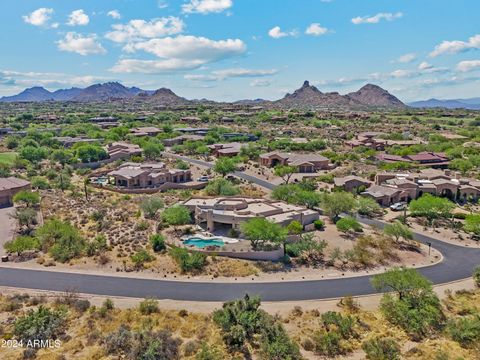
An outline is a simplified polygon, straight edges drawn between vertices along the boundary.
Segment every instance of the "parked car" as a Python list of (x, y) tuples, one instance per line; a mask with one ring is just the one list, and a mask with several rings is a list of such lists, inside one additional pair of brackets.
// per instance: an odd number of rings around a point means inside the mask
[(399, 202), (391, 205), (390, 208), (393, 211), (401, 211), (406, 209), (407, 205), (405, 202)]
[(198, 178), (197, 177), (197, 181), (202, 182), (207, 182), (209, 181), (209, 177), (207, 176), (202, 176)]

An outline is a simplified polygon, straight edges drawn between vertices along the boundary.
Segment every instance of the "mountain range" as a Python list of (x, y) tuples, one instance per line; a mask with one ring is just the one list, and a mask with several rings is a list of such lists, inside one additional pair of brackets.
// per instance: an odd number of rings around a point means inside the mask
[[(63, 89), (51, 92), (41, 87), (34, 87), (27, 89), (16, 95), (0, 98), (0, 102), (31, 102), (54, 101), (95, 102), (121, 100), (150, 103), (158, 105), (178, 105), (192, 103), (215, 103), (207, 100), (188, 100), (175, 94), (171, 89), (163, 88), (153, 91), (145, 90), (135, 87), (127, 87), (117, 82), (109, 82), (102, 84), (95, 84), (83, 89), (79, 88)], [(306, 80), (301, 87), (292, 93), (286, 94), (281, 100), (269, 101), (260, 99), (239, 101), (235, 104), (256, 105), (278, 108), (302, 108), (306, 109), (325, 108), (353, 108), (370, 107), (401, 108), (406, 107), (400, 100), (379, 86), (368, 84), (357, 91), (344, 95), (334, 92), (322, 92)]]
[(480, 98), (460, 99), (448, 99), (442, 100), (433, 98), (428, 100), (413, 102), (408, 104), (409, 106), (417, 108), (440, 108), (455, 109), (459, 109), (480, 110)]

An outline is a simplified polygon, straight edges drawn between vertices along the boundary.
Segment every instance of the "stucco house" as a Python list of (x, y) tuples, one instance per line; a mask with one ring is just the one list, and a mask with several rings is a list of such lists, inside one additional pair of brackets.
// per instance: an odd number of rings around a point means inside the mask
[(318, 212), (304, 207), (293, 205), (278, 201), (274, 201), (263, 199), (259, 199), (235, 197), (226, 197), (222, 198), (192, 198), (183, 203), (194, 215), (197, 224), (206, 223), (208, 231), (214, 231), (216, 226), (223, 224), (230, 226), (235, 229), (239, 229), (241, 223), (253, 218), (259, 217), (263, 217), (275, 223), (286, 226), (295, 220), (305, 226), (309, 225), (320, 218)]
[(5, 178), (0, 178), (0, 207), (9, 206), (13, 204), (13, 200), (14, 195), (20, 191), (25, 190), (30, 190), (31, 186), (29, 181), (21, 179), (14, 177), (9, 177)]
[(307, 154), (285, 153), (277, 151), (273, 151), (265, 154), (260, 155), (260, 164), (271, 168), (280, 165), (288, 165), (297, 167), (299, 173), (313, 173), (320, 170), (325, 170), (332, 169), (333, 167), (328, 158), (315, 154)]
[(358, 189), (364, 188), (368, 188), (372, 183), (372, 182), (361, 177), (354, 175), (348, 175), (350, 176), (334, 178), (334, 183), (335, 187), (341, 188), (346, 191), (351, 192), (353, 193), (358, 191)]
[(106, 174), (113, 185), (122, 188), (135, 189), (142, 188), (142, 189), (159, 187), (167, 183), (183, 183), (191, 180), (191, 174), (189, 170), (171, 169), (167, 169), (164, 163), (148, 163), (140, 164), (128, 162), (123, 164), (117, 169)]

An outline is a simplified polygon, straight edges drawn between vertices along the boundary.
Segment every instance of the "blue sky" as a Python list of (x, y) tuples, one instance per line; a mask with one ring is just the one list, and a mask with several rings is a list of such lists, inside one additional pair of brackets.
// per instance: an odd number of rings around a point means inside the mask
[(343, 93), (355, 90), (368, 82), (380, 85), (405, 101), (430, 98), (460, 98), (480, 96), (480, 0), (177, 0), (2, 0), (0, 4), (0, 95), (9, 95), (31, 86), (43, 86), (51, 90), (73, 86), (84, 87), (96, 82), (119, 81), (126, 85), (152, 89), (167, 87), (188, 98), (206, 98), (218, 100), (234, 100), (246, 98), (276, 99), (300, 86), (306, 79), (323, 91), (336, 91)]

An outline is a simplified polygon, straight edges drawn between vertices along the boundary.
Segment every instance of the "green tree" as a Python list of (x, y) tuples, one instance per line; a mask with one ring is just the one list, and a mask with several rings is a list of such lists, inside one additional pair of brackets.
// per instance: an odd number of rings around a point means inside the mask
[(55, 161), (61, 164), (63, 168), (67, 164), (71, 162), (73, 158), (72, 154), (70, 151), (62, 149), (58, 149), (53, 151), (50, 158), (54, 161)]
[(334, 221), (338, 220), (340, 214), (345, 213), (351, 213), (356, 207), (356, 202), (354, 197), (351, 193), (345, 192), (335, 192), (331, 193), (326, 193), (321, 196), (321, 202), (320, 204), (325, 213)]
[(95, 162), (106, 159), (108, 155), (104, 149), (101, 146), (92, 144), (81, 144), (75, 148), (76, 156), (80, 159), (82, 163), (88, 163)]
[(161, 157), (162, 151), (164, 150), (164, 146), (162, 144), (158, 143), (148, 142), (143, 146), (143, 150), (145, 158), (151, 160), (155, 160)]
[(21, 203), (25, 205), (27, 206), (25, 207), (32, 207), (38, 205), (40, 202), (40, 196), (38, 193), (24, 190), (22, 190), (14, 195), (13, 199), (14, 203)]
[(216, 172), (220, 174), (224, 177), (228, 174), (233, 172), (235, 171), (237, 166), (237, 162), (235, 159), (227, 157), (220, 157), (215, 163), (213, 169)]
[(384, 233), (389, 236), (394, 237), (397, 244), (402, 237), (405, 240), (412, 240), (413, 238), (413, 232), (405, 225), (399, 221), (395, 221), (395, 222), (391, 224), (385, 225), (384, 229)]
[(426, 217), (429, 222), (431, 226), (435, 226), (435, 220), (440, 219), (447, 219), (452, 216), (452, 212), (456, 205), (447, 199), (434, 196), (430, 194), (425, 194), (417, 200), (413, 200), (410, 204), (409, 209), (413, 217), (414, 216), (419, 216)]
[(401, 268), (395, 268), (382, 274), (375, 275), (372, 280), (372, 284), (375, 289), (395, 292), (397, 296), (387, 293), (383, 295), (380, 308), (385, 317), (393, 324), (401, 327), (410, 335), (413, 340), (419, 340), (433, 333), (439, 329), (444, 319), (439, 299), (433, 291), (431, 282), (413, 269)]
[(56, 219), (49, 220), (42, 226), (36, 230), (35, 235), (39, 240), (44, 250), (50, 252), (54, 259), (61, 262), (65, 262), (75, 257), (82, 255), (87, 244), (76, 227), (67, 222)]
[(284, 182), (284, 184), (288, 184), (291, 178), (297, 171), (297, 167), (293, 166), (285, 165), (280, 165), (275, 167), (274, 172), (275, 175), (281, 177)]
[(27, 236), (20, 236), (15, 239), (7, 242), (4, 244), (4, 248), (9, 252), (16, 253), (19, 257), (23, 252), (31, 250), (39, 250), (41, 246), (39, 240), (33, 237)]
[(346, 216), (337, 221), (336, 226), (338, 230), (342, 232), (347, 233), (351, 231), (357, 232), (361, 232), (362, 230), (362, 226), (355, 218), (348, 216)]
[(163, 201), (160, 197), (156, 196), (150, 196), (152, 197), (147, 197), (142, 200), (140, 204), (140, 208), (143, 212), (145, 217), (151, 219), (155, 218), (156, 215), (158, 211), (159, 210), (164, 207), (164, 203)]
[(197, 272), (200, 270), (202, 270), (207, 263), (207, 258), (205, 254), (200, 252), (189, 252), (187, 249), (179, 247), (171, 247), (169, 251), (169, 255), (173, 258), (180, 268), (182, 273), (193, 272)]
[(368, 197), (364, 197), (362, 196), (358, 198), (358, 208), (357, 210), (359, 214), (365, 216), (369, 217), (373, 217), (383, 215), (383, 210), (381, 206), (373, 199)]
[(241, 231), (247, 239), (251, 241), (252, 247), (255, 249), (259, 249), (264, 243), (268, 242), (276, 244), (283, 244), (285, 241), (288, 233), (286, 229), (279, 225), (264, 218), (257, 217), (241, 223), (240, 227)]
[(190, 223), (191, 219), (190, 210), (189, 212), (188, 208), (182, 205), (176, 205), (166, 209), (162, 212), (161, 217), (162, 221), (169, 225), (173, 226), (184, 225)]

